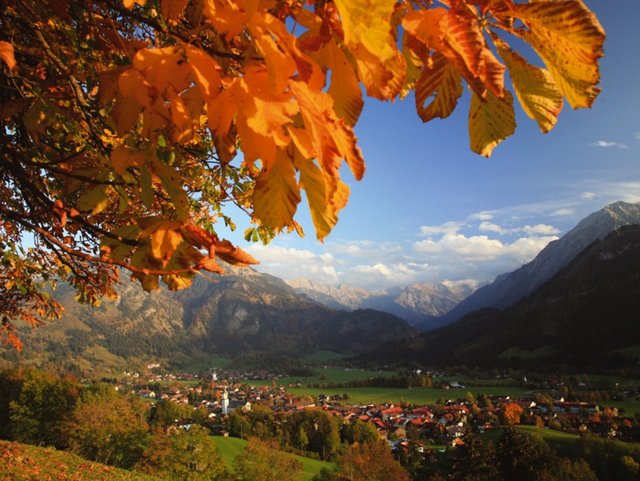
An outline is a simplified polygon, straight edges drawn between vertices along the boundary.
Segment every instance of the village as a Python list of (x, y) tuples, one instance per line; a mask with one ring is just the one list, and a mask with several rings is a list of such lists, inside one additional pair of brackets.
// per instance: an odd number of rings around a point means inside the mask
[[(600, 403), (564, 399), (560, 391), (532, 391), (523, 396), (473, 395), (463, 384), (453, 381), (438, 383), (442, 390), (442, 399), (435, 404), (419, 405), (406, 403), (360, 404), (351, 403), (347, 393), (339, 394), (330, 390), (317, 396), (295, 395), (276, 382), (282, 375), (269, 373), (273, 380), (268, 384), (253, 384), (245, 379), (257, 378), (254, 372), (234, 373), (219, 371), (205, 375), (185, 374), (145, 374), (129, 373), (122, 382), (139, 396), (154, 402), (161, 400), (192, 406), (206, 412), (209, 426), (217, 434), (230, 435), (226, 421), (233, 412), (249, 413), (258, 406), (269, 408), (279, 420), (295, 412), (310, 409), (321, 410), (339, 419), (343, 426), (359, 422), (372, 425), (380, 437), (388, 441), (393, 450), (406, 449), (411, 445), (421, 452), (463, 444), (465, 435), (472, 433), (481, 435), (507, 425), (528, 425), (575, 435), (590, 433), (597, 436), (629, 442), (640, 442), (640, 427), (637, 420), (620, 409)], [(175, 421), (178, 425), (188, 426), (194, 420), (187, 418)]]

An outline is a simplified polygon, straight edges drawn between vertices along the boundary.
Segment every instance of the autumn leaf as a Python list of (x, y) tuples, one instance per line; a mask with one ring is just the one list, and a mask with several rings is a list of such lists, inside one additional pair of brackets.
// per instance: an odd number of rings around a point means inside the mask
[(214, 246), (215, 250), (215, 255), (227, 263), (240, 267), (244, 267), (259, 263), (256, 259), (245, 251), (235, 246), (228, 240), (216, 241)]
[(8, 42), (4, 41), (0, 41), (0, 59), (2, 59), (10, 70), (14, 70), (17, 64), (15, 59), (14, 52), (14, 48), (12, 44)]
[[(462, 77), (452, 64), (443, 55), (435, 53), (425, 65), (415, 87), (415, 95), (417, 111), (421, 119), (425, 122), (437, 117), (446, 118), (453, 112), (462, 93)], [(431, 99), (428, 105), (424, 104)]]
[(145, 158), (143, 153), (131, 149), (123, 145), (122, 145), (115, 148), (111, 153), (110, 160), (113, 170), (121, 176), (125, 174), (128, 168), (135, 167), (141, 167), (144, 163)]
[(599, 92), (598, 84), (600, 76), (597, 60), (603, 55), (604, 31), (595, 17), (580, 0), (559, 0), (552, 2), (536, 2), (528, 4), (513, 4), (509, 14), (525, 23), (526, 28), (521, 29), (513, 28), (511, 32), (528, 42), (536, 51), (548, 68), (559, 89), (573, 108), (585, 108), (591, 106)]
[(201, 89), (203, 97), (206, 101), (212, 99), (218, 94), (221, 87), (221, 77), (220, 72), (221, 68), (218, 64), (215, 59), (200, 49), (190, 46), (186, 46), (185, 51), (198, 88)]
[(106, 185), (97, 185), (87, 190), (81, 194), (76, 203), (76, 206), (79, 211), (90, 212), (92, 216), (98, 214), (106, 209), (109, 205), (109, 194), (113, 187)]
[(332, 189), (332, 195), (328, 195), (327, 182), (332, 183), (334, 179), (328, 179), (319, 167), (311, 160), (298, 155), (296, 158), (296, 166), (300, 173), (300, 187), (305, 190), (308, 203), (318, 240), (323, 240), (331, 231), (338, 221), (338, 212), (346, 205), (349, 194), (349, 187), (341, 181), (337, 181), (338, 185)]
[(181, 223), (176, 221), (168, 220), (161, 220), (148, 227), (141, 233), (141, 237), (149, 237), (150, 241), (150, 252), (153, 257), (161, 262), (163, 266), (166, 266), (175, 252), (183, 241), (182, 235), (179, 231), (181, 227)]
[(253, 196), (254, 216), (260, 223), (274, 229), (277, 233), (290, 225), (300, 199), (299, 189), (296, 180), (296, 173), (292, 161), (282, 150), (278, 150), (273, 162), (266, 163), (256, 180)]
[(530, 118), (535, 119), (543, 132), (549, 132), (555, 125), (563, 105), (562, 95), (548, 70), (529, 64), (522, 56), (510, 49), (506, 43), (496, 38), (495, 42), (500, 56), (504, 59), (510, 74), (516, 95), (524, 111)]
[(146, 0), (123, 0), (123, 5), (128, 9), (132, 9), (134, 5), (139, 4), (137, 5), (143, 6), (146, 4)]
[(323, 63), (331, 68), (331, 82), (328, 93), (334, 101), (334, 110), (339, 117), (344, 119), (349, 126), (355, 125), (364, 106), (360, 85), (352, 65), (343, 51), (333, 40), (324, 46), (321, 54), (324, 61)]
[(506, 138), (513, 134), (516, 126), (513, 105), (513, 98), (509, 91), (505, 90), (503, 98), (499, 98), (489, 92), (486, 99), (482, 99), (474, 93), (472, 94), (471, 105), (469, 115), (469, 126), (470, 144), (471, 150), (481, 155), (489, 157), (493, 149)]
[(382, 100), (389, 100), (396, 97), (404, 84), (405, 67), (404, 58), (397, 48), (395, 35), (391, 22), (395, 7), (395, 0), (373, 0), (369, 2), (362, 2), (358, 0), (336, 0), (336, 5), (341, 16), (345, 44), (355, 60), (359, 77), (365, 86), (368, 94)]
[(161, 0), (161, 10), (166, 19), (175, 24), (184, 10), (189, 0)]

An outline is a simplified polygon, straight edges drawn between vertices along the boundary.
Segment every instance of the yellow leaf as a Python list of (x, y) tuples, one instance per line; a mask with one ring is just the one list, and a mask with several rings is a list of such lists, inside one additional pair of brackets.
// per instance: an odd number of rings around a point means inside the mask
[(589, 108), (601, 90), (597, 87), (600, 77), (598, 59), (603, 55), (604, 31), (596, 18), (580, 0), (559, 0), (552, 2), (535, 2), (528, 4), (513, 4), (509, 14), (525, 23), (526, 29), (513, 29), (512, 32), (528, 42), (536, 51), (548, 68), (556, 84), (573, 108)]
[(296, 179), (295, 170), (292, 162), (282, 150), (278, 150), (273, 162), (265, 166), (257, 178), (253, 194), (254, 216), (261, 224), (273, 229), (277, 232), (292, 224), (294, 214), (300, 201), (300, 194)]
[(471, 105), (469, 115), (469, 126), (470, 144), (471, 150), (489, 158), (494, 147), (514, 133), (516, 125), (513, 107), (513, 98), (509, 91), (505, 89), (503, 98), (499, 98), (489, 91), (487, 94), (486, 99), (482, 99), (474, 93), (472, 94)]
[[(446, 57), (436, 52), (425, 65), (415, 87), (415, 95), (417, 111), (421, 119), (425, 122), (437, 117), (446, 118), (453, 112), (462, 93), (462, 79), (459, 73)], [(431, 102), (425, 106), (426, 102), (432, 98)]]
[(344, 31), (344, 40), (355, 61), (359, 77), (365, 86), (368, 95), (384, 100), (393, 99), (400, 91), (403, 85), (406, 67), (403, 56), (398, 50), (392, 20), (396, 2), (392, 0), (373, 0), (365, 2), (358, 0), (336, 0), (336, 5), (340, 14)]
[(8, 42), (4, 41), (0, 41), (0, 59), (2, 59), (10, 70), (14, 69), (16, 65), (16, 62), (14, 54), (14, 48), (12, 44)]
[(156, 223), (146, 229), (142, 234), (144, 236), (148, 235), (150, 239), (150, 252), (154, 258), (162, 262), (162, 266), (166, 266), (173, 254), (178, 248), (182, 242), (183, 238), (179, 231), (182, 223), (174, 221), (164, 220)]
[(550, 73), (546, 70), (529, 64), (521, 55), (511, 50), (505, 42), (496, 38), (495, 42), (499, 54), (504, 60), (509, 70), (516, 95), (525, 113), (531, 118), (536, 120), (541, 130), (547, 134), (555, 125), (563, 106), (562, 95), (558, 89)]
[(397, 53), (391, 22), (391, 18), (394, 11), (396, 0), (370, 0), (365, 2), (360, 0), (335, 0), (342, 21), (345, 43), (349, 49), (355, 52), (361, 48), (376, 54), (383, 61), (393, 58)]

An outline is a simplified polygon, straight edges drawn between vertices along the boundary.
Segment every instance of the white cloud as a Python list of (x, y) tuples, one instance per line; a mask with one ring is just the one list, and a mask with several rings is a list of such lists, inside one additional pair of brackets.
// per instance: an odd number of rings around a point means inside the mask
[(312, 251), (271, 245), (253, 244), (246, 249), (261, 262), (255, 269), (285, 279), (290, 279), (302, 276), (309, 277), (321, 282), (334, 285), (339, 282), (339, 275), (335, 266), (336, 260), (331, 253), (314, 254)]
[(625, 144), (611, 141), (599, 140), (595, 142), (590, 144), (590, 146), (602, 148), (611, 148), (624, 149), (628, 149), (628, 146)]
[(546, 236), (559, 234), (560, 230), (550, 225), (544, 224), (538, 224), (533, 226), (527, 225), (521, 228), (521, 231), (526, 233), (530, 236)]
[(494, 212), (490, 211), (480, 211), (482, 212), (475, 213), (470, 216), (470, 220), (488, 221), (494, 218)]
[(440, 225), (432, 226), (422, 226), (420, 229), (420, 233), (425, 236), (430, 236), (448, 234), (453, 234), (458, 232), (464, 225), (460, 222), (451, 221)]
[(634, 135), (634, 137), (636, 140), (640, 140), (640, 132), (636, 132)]
[(597, 196), (598, 195), (594, 192), (584, 192), (581, 194), (581, 198), (585, 200), (592, 200), (596, 198)]
[(549, 215), (553, 217), (560, 217), (571, 216), (575, 214), (575, 209), (573, 208), (560, 208), (551, 212)]
[(505, 234), (509, 233), (509, 230), (502, 227), (494, 223), (486, 221), (483, 221), (478, 227), (480, 231), (485, 232), (492, 232), (500, 234)]

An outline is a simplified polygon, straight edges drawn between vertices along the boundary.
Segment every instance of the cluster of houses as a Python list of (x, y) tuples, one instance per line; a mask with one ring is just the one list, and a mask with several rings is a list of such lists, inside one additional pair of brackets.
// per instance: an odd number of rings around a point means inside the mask
[[(176, 403), (189, 404), (206, 409), (210, 419), (226, 416), (235, 410), (250, 411), (254, 405), (266, 405), (275, 412), (286, 413), (302, 409), (321, 409), (332, 415), (340, 417), (344, 423), (365, 422), (373, 425), (381, 437), (388, 439), (393, 448), (405, 445), (408, 438), (420, 440), (426, 444), (443, 445), (455, 445), (463, 443), (465, 434), (470, 430), (476, 433), (482, 433), (510, 422), (532, 424), (541, 427), (577, 434), (588, 432), (601, 436), (628, 441), (640, 441), (640, 427), (634, 418), (626, 417), (615, 408), (603, 407), (595, 403), (573, 402), (566, 401), (562, 398), (536, 403), (535, 397), (515, 399), (507, 396), (487, 396), (481, 404), (465, 398), (449, 400), (440, 404), (420, 406), (403, 406), (388, 404), (351, 405), (338, 394), (329, 395), (323, 394), (314, 399), (310, 397), (297, 397), (274, 383), (270, 386), (251, 386), (238, 382), (219, 381), (215, 375), (195, 385), (188, 383), (174, 383), (158, 392), (142, 386), (137, 392), (139, 396), (151, 399), (165, 399)], [(464, 388), (461, 384), (454, 381), (447, 385), (449, 396), (456, 389)], [(185, 375), (169, 375), (173, 378), (164, 381), (179, 380)], [(508, 409), (514, 414), (508, 420), (505, 414)], [(147, 380), (158, 383), (154, 376)]]

